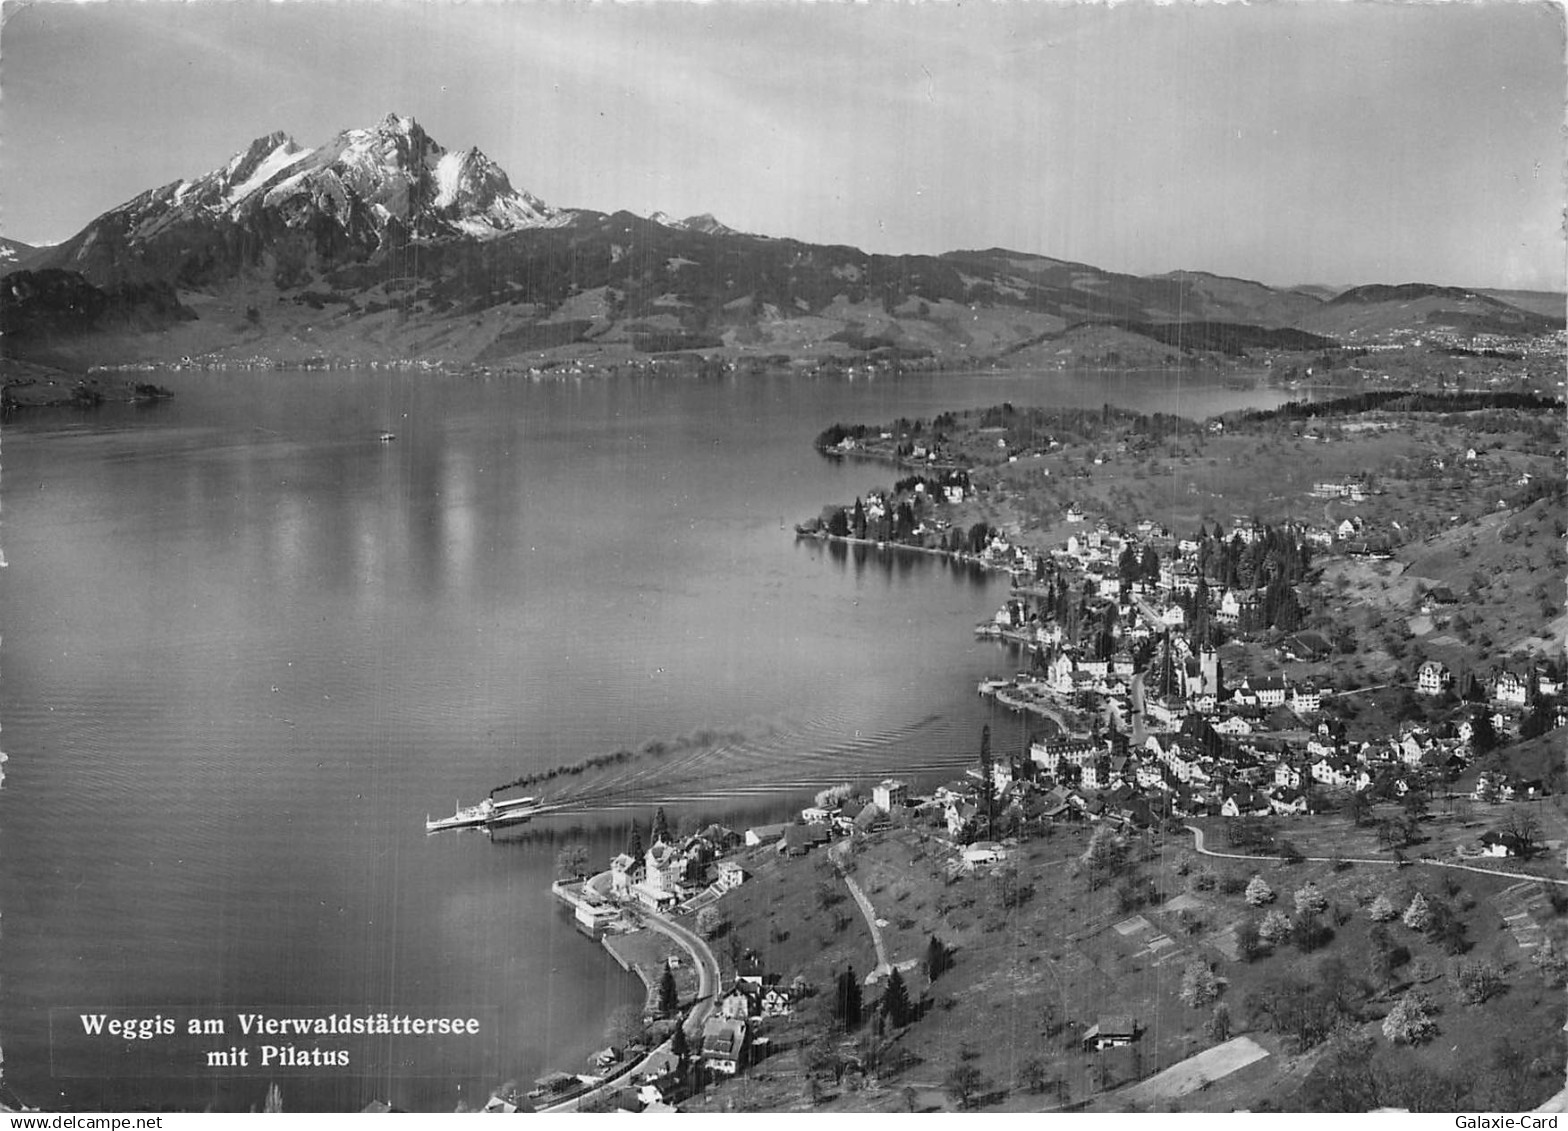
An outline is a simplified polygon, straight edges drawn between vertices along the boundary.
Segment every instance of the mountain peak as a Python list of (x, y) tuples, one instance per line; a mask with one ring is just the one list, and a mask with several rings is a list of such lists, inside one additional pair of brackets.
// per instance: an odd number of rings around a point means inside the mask
[(655, 211), (648, 217), (649, 221), (669, 229), (684, 231), (691, 231), (711, 235), (720, 235), (735, 234), (733, 229), (719, 221), (710, 213), (705, 213), (678, 220), (673, 218), (663, 211)]
[[(318, 149), (306, 150), (281, 130), (259, 137), (214, 172), (150, 191), (114, 209), (67, 242), (51, 259), (102, 284), (150, 270), (193, 280), (258, 265), (259, 249), (279, 240), (301, 242), (315, 263), (362, 259), (388, 246), (463, 238), (491, 239), (518, 230), (568, 224), (576, 212), (551, 208), (538, 198), (514, 188), (504, 170), (475, 146), (452, 154), (428, 136), (413, 117), (390, 113), (369, 128), (344, 129)], [(214, 240), (243, 252), (215, 257), (203, 250)], [(215, 223), (243, 231), (217, 237), (210, 228)], [(138, 248), (135, 257), (118, 254), (126, 245)]]
[(423, 133), (421, 128), (413, 117), (403, 117), (393, 112), (389, 112), (377, 125), (375, 132), (407, 135), (417, 131)]

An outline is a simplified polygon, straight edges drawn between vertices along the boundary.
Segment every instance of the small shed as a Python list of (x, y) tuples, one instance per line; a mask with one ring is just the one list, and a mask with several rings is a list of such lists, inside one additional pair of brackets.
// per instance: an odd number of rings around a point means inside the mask
[(1084, 1048), (1098, 1051), (1110, 1048), (1127, 1046), (1135, 1042), (1138, 1036), (1137, 1024), (1131, 1017), (1120, 1015), (1101, 1016), (1095, 1024), (1085, 1031), (1081, 1039)]

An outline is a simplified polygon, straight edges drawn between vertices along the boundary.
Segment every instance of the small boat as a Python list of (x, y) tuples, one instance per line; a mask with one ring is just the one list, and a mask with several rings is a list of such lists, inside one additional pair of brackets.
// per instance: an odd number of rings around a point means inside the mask
[(396, 439), (396, 434), (389, 431), (384, 431), (380, 433), (378, 438), (381, 443), (390, 443)]
[(509, 824), (525, 822), (542, 810), (537, 798), (531, 796), (498, 801), (488, 797), (476, 805), (464, 808), (459, 803), (453, 816), (448, 818), (432, 819), (427, 816), (426, 825), (427, 834), (445, 830), (477, 827), (492, 828)]

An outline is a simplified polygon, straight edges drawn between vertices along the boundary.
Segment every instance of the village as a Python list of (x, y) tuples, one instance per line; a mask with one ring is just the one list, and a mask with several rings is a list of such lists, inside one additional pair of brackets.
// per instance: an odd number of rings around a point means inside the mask
[[(1567, 974), (1563, 727), (1567, 724), (1561, 595), (1534, 593), (1540, 616), (1508, 593), (1562, 553), (1561, 492), (1547, 486), (1545, 437), (1501, 441), (1445, 424), (1411, 446), (1409, 420), (1359, 410), (1305, 423), (1294, 442), (1348, 447), (1346, 457), (1295, 471), (1297, 514), (1238, 499), (1222, 525), (1210, 497), (1152, 519), (1128, 512), (1127, 480), (1104, 482), (1110, 467), (1160, 454), (1177, 466), (1255, 443), (1257, 422), (1132, 418), (1115, 410), (1058, 412), (1048, 423), (1005, 407), (956, 419), (827, 430), (817, 442), (824, 454), (895, 464), (909, 474), (796, 528), (859, 553), (923, 551), (1011, 576), (1008, 595), (975, 635), (994, 640), (1007, 670), (976, 687), (1023, 738), (993, 751), (989, 726), (963, 776), (920, 788), (896, 779), (826, 788), (791, 821), (736, 829), (709, 822), (680, 837), (662, 814), (596, 877), (574, 858), (555, 887), (579, 923), (648, 985), (647, 1009), (622, 1023), (591, 1074), (546, 1077), (535, 1091), (583, 1095), (580, 1110), (1041, 1110), (1234, 1110), (1287, 1085), (1308, 1109), (1323, 1102), (1325, 1067), (1371, 1057), (1385, 1073), (1367, 1094), (1450, 1072), (1432, 1043), (1443, 986), (1465, 1007), (1440, 1025), (1505, 1052), (1501, 1031), (1561, 1028), (1540, 994)], [(1321, 1008), (1340, 1021), (1313, 1029), (1277, 1002), (1326, 969), (1333, 981), (1367, 953), (1374, 968)], [(1031, 1016), (1014, 1049), (988, 1048), (965, 985), (1008, 1017)], [(1420, 505), (1432, 476), (1502, 496), (1476, 507), (1443, 495), (1447, 527)], [(1560, 1076), (1560, 1054), (1508, 1077), (1521, 1103)], [(1486, 1072), (1458, 1073), (1475, 1095), (1504, 1086)], [(1393, 455), (1379, 465), (1350, 456), (1368, 438)], [(1295, 888), (1294, 917), (1267, 907), (1285, 884)], [(1401, 945), (1382, 926), (1391, 915), (1415, 933)], [(1504, 983), (1522, 987), (1504, 1006), (1482, 1009)], [(1069, 485), (1043, 505), (1036, 484)], [(1517, 426), (1494, 415), (1491, 436)]]
[[(1297, 815), (1411, 796), (1447, 796), (1476, 759), (1515, 737), (1533, 737), (1568, 724), (1560, 662), (1538, 657), (1518, 667), (1496, 666), (1462, 681), (1438, 659), (1420, 661), (1408, 690), (1417, 696), (1417, 718), (1354, 740), (1340, 707), (1364, 689), (1335, 685), (1335, 643), (1318, 631), (1297, 631), (1307, 592), (1290, 584), (1288, 562), (1305, 560), (1316, 548), (1363, 553), (1348, 522), (1335, 532), (1238, 526), (1227, 549), (1217, 537), (1176, 540), (1145, 522), (1137, 534), (1113, 533), (1102, 524), (1069, 537), (1063, 550), (1032, 562), (1031, 576), (978, 632), (1014, 642), (1030, 657), (1031, 671), (982, 682), (978, 691), (1013, 709), (1078, 726), (1030, 747), (1031, 770), (1051, 781), (1049, 811), (1074, 810), (1144, 828), (1165, 817)], [(1271, 544), (1284, 547), (1282, 571), (1267, 589), (1210, 586), (1235, 565), (1227, 561), (1208, 571), (1196, 564)], [(1470, 779), (1464, 796), (1475, 801), (1536, 800), (1547, 790), (1543, 779), (1484, 769)], [(1540, 846), (1517, 832), (1487, 831), (1473, 850), (1490, 855), (1528, 855)], [(1222, 651), (1243, 666), (1289, 668), (1291, 673), (1228, 676)], [(988, 548), (994, 558), (1012, 550), (997, 538)], [(1266, 550), (1253, 555), (1265, 570), (1277, 559)], [(1064, 591), (1079, 607), (1062, 617)], [(1434, 589), (1430, 601), (1453, 601), (1453, 594)]]

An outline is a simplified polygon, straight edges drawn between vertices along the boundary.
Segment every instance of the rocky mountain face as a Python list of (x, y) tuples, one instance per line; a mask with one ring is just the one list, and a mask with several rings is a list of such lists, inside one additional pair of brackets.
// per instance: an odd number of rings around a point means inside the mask
[(0, 284), (0, 329), (12, 356), (80, 341), (73, 356), (167, 355), (420, 357), (492, 362), (568, 347), (638, 352), (706, 348), (800, 356), (832, 353), (1028, 365), (1077, 361), (1142, 365), (1179, 364), (1208, 353), (1236, 357), (1253, 348), (1323, 350), (1342, 318), (1322, 295), (1196, 272), (1140, 277), (998, 248), (930, 256), (891, 256), (739, 233), (706, 214), (680, 220), (554, 207), (513, 186), (504, 170), (475, 148), (449, 153), (410, 118), (390, 115), (372, 128), (347, 130), (312, 151), (279, 132), (257, 139), (217, 171), (153, 189), (98, 217), (64, 244), (29, 252)]
[(510, 232), (569, 223), (572, 216), (512, 187), (504, 171), (476, 148), (449, 154), (412, 119), (390, 115), (373, 128), (345, 131), (317, 150), (306, 150), (280, 132), (257, 139), (220, 169), (192, 181), (179, 181), (147, 192), (97, 218), (79, 234), (35, 260), (33, 266), (74, 270), (97, 286), (161, 278), (182, 287), (211, 286), (248, 270), (272, 268), (281, 287), (301, 282), (334, 265), (362, 260), (415, 243), (457, 238), (488, 239)]

